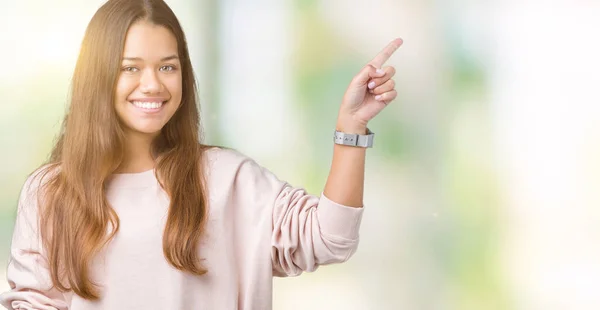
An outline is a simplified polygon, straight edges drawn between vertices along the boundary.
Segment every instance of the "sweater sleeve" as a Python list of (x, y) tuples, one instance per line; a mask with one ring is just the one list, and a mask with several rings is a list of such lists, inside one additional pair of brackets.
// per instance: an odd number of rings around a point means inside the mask
[(364, 208), (354, 208), (335, 203), (322, 194), (318, 197), (309, 194), (303, 189), (285, 185), (278, 194), (274, 202), (273, 213), (272, 254), (273, 271), (275, 276), (295, 276), (300, 274), (304, 271), (311, 272), (317, 269), (319, 265), (324, 265), (345, 262), (356, 252), (359, 240), (359, 228)]
[(262, 204), (266, 204), (271, 215), (271, 256), (273, 275), (281, 277), (300, 275), (303, 271), (310, 272), (315, 271), (319, 265), (324, 265), (345, 262), (356, 252), (359, 240), (359, 228), (364, 208), (355, 208), (342, 205), (330, 200), (321, 193), (320, 197), (309, 194), (303, 188), (295, 187), (286, 182), (279, 180), (272, 172), (253, 161), (248, 159), (249, 167), (241, 168), (247, 172), (242, 174), (248, 176), (246, 188), (252, 188), (252, 195), (262, 196), (258, 201)]
[(33, 181), (31, 176), (25, 184), (21, 192), (18, 204), (17, 213), (12, 239), (9, 261), (7, 271), (7, 279), (10, 287), (9, 291), (0, 294), (0, 304), (8, 309), (17, 309), (64, 310), (68, 309), (68, 304), (63, 293), (53, 288), (50, 278), (47, 261), (43, 254), (41, 242), (39, 237), (37, 199), (37, 192), (39, 181)]

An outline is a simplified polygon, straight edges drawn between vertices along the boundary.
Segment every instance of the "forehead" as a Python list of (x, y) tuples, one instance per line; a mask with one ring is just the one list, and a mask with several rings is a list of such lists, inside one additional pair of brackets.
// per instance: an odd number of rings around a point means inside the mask
[(138, 57), (148, 61), (157, 60), (170, 55), (178, 55), (177, 42), (175, 36), (166, 28), (164, 26), (156, 25), (146, 21), (140, 21), (133, 24), (128, 30), (124, 47), (123, 54), (124, 57)]

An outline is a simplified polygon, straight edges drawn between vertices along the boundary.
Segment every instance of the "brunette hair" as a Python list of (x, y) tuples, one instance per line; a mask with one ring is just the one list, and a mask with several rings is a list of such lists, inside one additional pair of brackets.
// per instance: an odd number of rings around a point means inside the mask
[(114, 109), (114, 94), (119, 75), (126, 36), (131, 25), (139, 21), (145, 21), (168, 28), (176, 39), (182, 74), (182, 99), (180, 107), (153, 142), (151, 151), (156, 162), (155, 175), (170, 198), (168, 217), (163, 234), (163, 253), (168, 262), (177, 269), (199, 275), (207, 272), (201, 263), (197, 249), (205, 225), (207, 208), (205, 178), (202, 168), (203, 152), (210, 147), (200, 143), (200, 121), (195, 80), (184, 33), (173, 11), (161, 0), (108, 0), (93, 16), (86, 30), (72, 79), (69, 108), (63, 122), (62, 129), (43, 173), (47, 180), (40, 189), (40, 234), (47, 256), (52, 283), (60, 292), (71, 290), (81, 297), (92, 300), (100, 298), (99, 286), (91, 280), (89, 267), (92, 260), (119, 230), (119, 218), (107, 201), (105, 194), (107, 182), (122, 162), (125, 140), (123, 130)]

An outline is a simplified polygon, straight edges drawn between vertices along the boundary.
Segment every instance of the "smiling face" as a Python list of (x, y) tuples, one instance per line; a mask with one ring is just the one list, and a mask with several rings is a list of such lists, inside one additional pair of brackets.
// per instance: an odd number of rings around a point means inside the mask
[(115, 93), (115, 109), (127, 135), (140, 134), (155, 137), (176, 112), (181, 103), (182, 95), (182, 77), (176, 38), (167, 28), (155, 25), (146, 21), (140, 21), (133, 24), (128, 30), (123, 53), (123, 59)]

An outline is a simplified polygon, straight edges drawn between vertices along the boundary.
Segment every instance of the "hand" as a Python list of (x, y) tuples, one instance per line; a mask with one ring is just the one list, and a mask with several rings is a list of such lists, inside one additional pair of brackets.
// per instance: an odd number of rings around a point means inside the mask
[(384, 64), (391, 56), (404, 42), (399, 38), (394, 40), (390, 43), (354, 77), (344, 95), (339, 114), (338, 119), (337, 129), (349, 133), (354, 133), (365, 134), (367, 123), (384, 109), (398, 95), (395, 89), (395, 82), (391, 79), (395, 73), (394, 67), (390, 66), (382, 68)]

